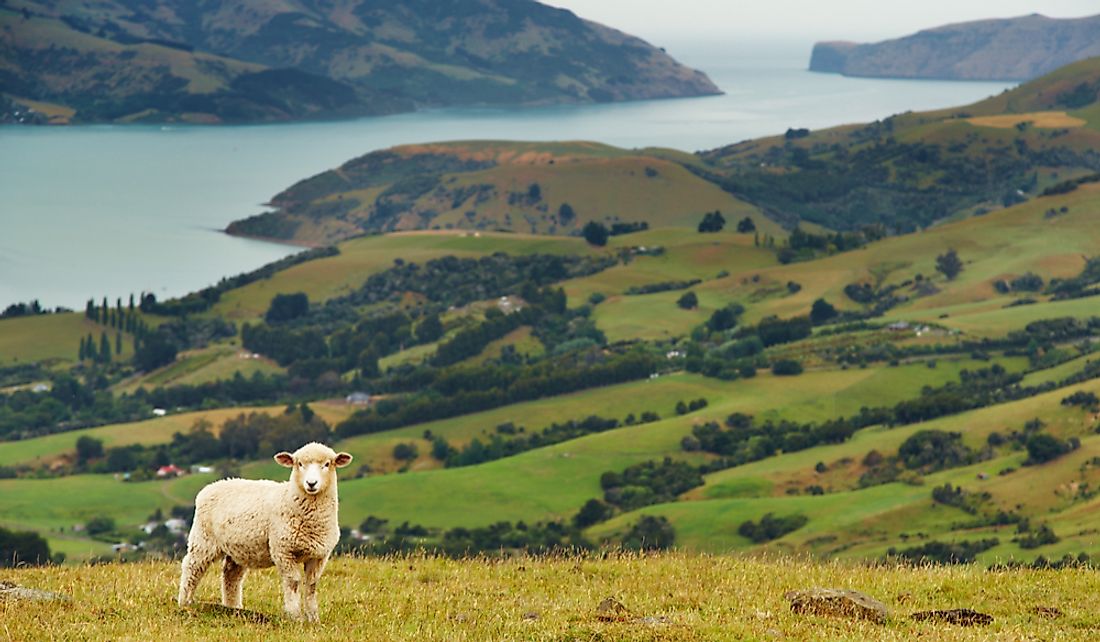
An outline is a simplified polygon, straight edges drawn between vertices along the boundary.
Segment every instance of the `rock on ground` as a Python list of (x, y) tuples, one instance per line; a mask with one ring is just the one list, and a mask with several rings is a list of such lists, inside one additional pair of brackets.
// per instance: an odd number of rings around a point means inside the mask
[(50, 601), (70, 602), (71, 598), (63, 594), (18, 586), (11, 582), (7, 581), (0, 581), (0, 599), (5, 600)]
[(845, 617), (868, 620), (878, 623), (886, 622), (888, 614), (887, 607), (881, 602), (858, 591), (847, 589), (812, 588), (812, 589), (787, 592), (786, 597), (791, 603), (791, 608), (794, 613)]

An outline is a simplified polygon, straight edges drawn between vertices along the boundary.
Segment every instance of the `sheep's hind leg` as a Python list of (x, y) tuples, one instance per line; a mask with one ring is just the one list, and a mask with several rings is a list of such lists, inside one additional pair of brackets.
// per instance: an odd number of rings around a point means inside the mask
[(302, 565), (291, 559), (280, 559), (276, 558), (275, 563), (281, 578), (284, 601), (284, 610), (287, 615), (297, 620), (301, 620), (301, 606), (300, 591), (302, 572)]
[(304, 574), (302, 588), (304, 594), (302, 607), (305, 620), (312, 622), (319, 622), (319, 613), (317, 591), (318, 581), (324, 569), (327, 559), (308, 559), (304, 565)]
[(200, 547), (190, 546), (181, 564), (181, 574), (178, 604), (182, 607), (188, 606), (192, 602), (195, 589), (210, 565), (218, 555), (217, 550), (210, 550)]
[(242, 593), (244, 576), (247, 570), (245, 567), (238, 564), (230, 557), (226, 556), (223, 561), (222, 580), (222, 603), (224, 606), (238, 609), (242, 607)]

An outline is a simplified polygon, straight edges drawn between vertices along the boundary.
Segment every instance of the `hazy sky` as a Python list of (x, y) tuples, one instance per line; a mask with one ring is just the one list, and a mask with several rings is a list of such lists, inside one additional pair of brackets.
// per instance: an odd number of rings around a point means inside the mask
[(903, 36), (919, 30), (948, 23), (995, 17), (1010, 17), (1034, 13), (1055, 17), (1075, 17), (1100, 14), (1100, 3), (1096, 0), (921, 0), (917, 2), (894, 0), (542, 0), (547, 4), (568, 8), (582, 17), (612, 26), (660, 45), (664, 42), (679, 41), (694, 37), (712, 39), (726, 37), (795, 40), (875, 40)]

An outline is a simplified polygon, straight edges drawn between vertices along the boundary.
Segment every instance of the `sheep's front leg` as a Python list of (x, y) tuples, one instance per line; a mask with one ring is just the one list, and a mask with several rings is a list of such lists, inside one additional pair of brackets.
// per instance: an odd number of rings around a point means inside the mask
[(281, 577), (284, 602), (284, 610), (287, 615), (297, 620), (301, 620), (301, 606), (300, 593), (302, 570), (301, 564), (297, 563), (292, 559), (278, 558), (275, 563)]
[(303, 590), (303, 613), (305, 620), (312, 622), (319, 622), (319, 613), (317, 591), (317, 584), (326, 564), (327, 560), (323, 559), (307, 559), (304, 565)]

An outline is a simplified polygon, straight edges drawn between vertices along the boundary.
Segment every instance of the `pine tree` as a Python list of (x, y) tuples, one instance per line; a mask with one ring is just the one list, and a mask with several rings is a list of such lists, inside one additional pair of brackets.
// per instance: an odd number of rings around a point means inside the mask
[(115, 355), (121, 355), (122, 351), (122, 332), (116, 332), (115, 349)]
[(85, 338), (81, 336), (80, 341), (78, 356), (78, 361), (82, 362), (85, 358), (86, 354), (86, 345)]
[(104, 296), (102, 302), (102, 308), (101, 312), (102, 316), (100, 322), (105, 325), (108, 323), (110, 310), (107, 298), (108, 297)]
[(89, 299), (86, 304), (85, 317), (91, 320), (95, 320), (97, 316), (94, 300), (93, 299)]
[(129, 304), (128, 309), (132, 314), (135, 309), (135, 300), (134, 295), (132, 292), (129, 297)]

